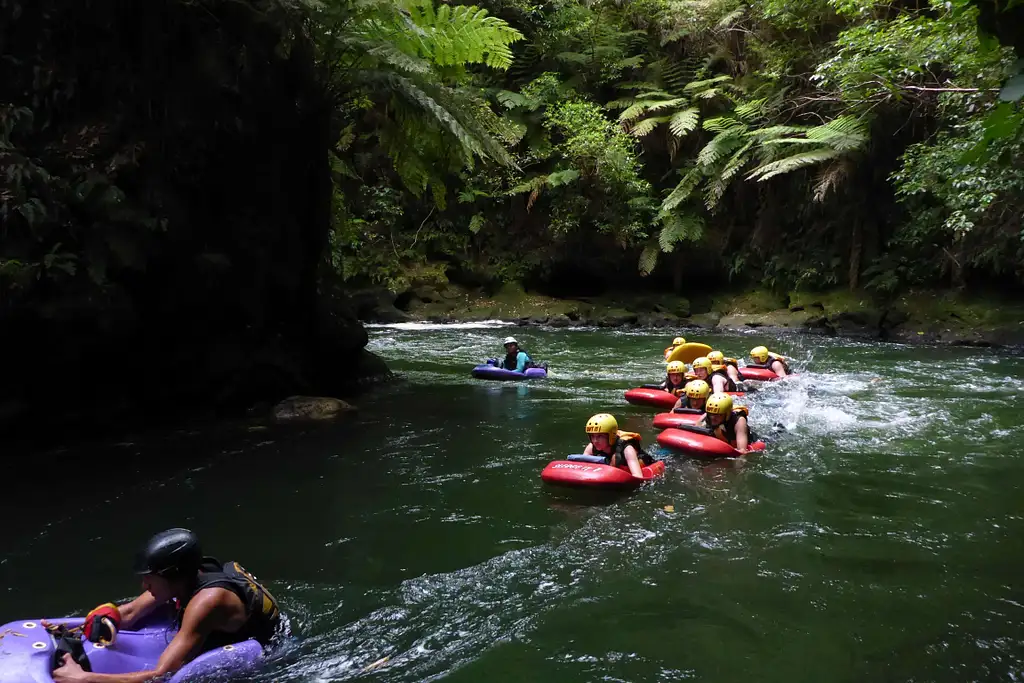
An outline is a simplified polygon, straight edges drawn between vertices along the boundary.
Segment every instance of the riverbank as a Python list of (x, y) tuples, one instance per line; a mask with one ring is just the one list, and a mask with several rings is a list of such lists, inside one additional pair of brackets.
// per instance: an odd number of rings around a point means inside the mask
[(626, 326), (667, 328), (684, 333), (687, 329), (711, 331), (741, 331), (755, 329), (772, 332), (792, 332), (870, 340), (975, 346), (1024, 346), (1024, 303), (992, 296), (969, 296), (942, 290), (914, 291), (884, 302), (865, 292), (836, 291), (775, 293), (765, 290), (734, 291), (690, 298), (659, 292), (622, 292), (593, 297), (558, 298), (524, 290), (519, 284), (509, 284), (494, 292), (446, 283), (421, 284), (401, 293), (372, 289), (355, 293), (352, 300), (363, 322), (391, 323), (418, 320), (434, 322), (470, 322), (493, 319), (510, 320), (519, 325), (545, 325), (557, 328), (587, 326), (610, 327)]

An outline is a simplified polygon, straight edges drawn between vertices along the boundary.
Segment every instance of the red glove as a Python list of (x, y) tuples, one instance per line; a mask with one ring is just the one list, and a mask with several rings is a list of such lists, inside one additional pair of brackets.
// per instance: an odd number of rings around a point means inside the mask
[(108, 645), (113, 643), (121, 623), (121, 617), (118, 607), (112, 603), (106, 603), (89, 611), (84, 624), (83, 633), (86, 639), (94, 643), (102, 643)]

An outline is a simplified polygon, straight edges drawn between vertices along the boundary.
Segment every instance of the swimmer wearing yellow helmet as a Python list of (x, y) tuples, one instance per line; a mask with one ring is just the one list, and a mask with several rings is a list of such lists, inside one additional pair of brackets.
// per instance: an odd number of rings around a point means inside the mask
[(662, 389), (677, 396), (681, 395), (685, 388), (687, 380), (685, 375), (686, 371), (686, 367), (684, 363), (680, 361), (672, 361), (667, 364), (666, 369), (667, 374), (666, 378), (660, 385)]
[(750, 356), (754, 363), (748, 365), (748, 367), (766, 369), (771, 370), (781, 377), (784, 377), (791, 373), (787, 360), (784, 356), (771, 352), (764, 346), (757, 346), (751, 350)]
[(738, 391), (735, 382), (728, 376), (724, 370), (716, 371), (710, 359), (706, 357), (699, 357), (693, 361), (692, 365), (693, 369), (693, 373), (698, 379), (702, 379), (710, 385), (713, 392), (731, 392)]
[(704, 411), (705, 403), (710, 393), (710, 387), (706, 381), (696, 379), (687, 383), (684, 395), (682, 395), (673, 407), (673, 411), (678, 409), (697, 410)]
[(666, 361), (673, 351), (680, 346), (686, 344), (685, 338), (681, 337), (675, 337), (670, 346), (667, 347), (664, 352), (664, 357)]
[(648, 465), (653, 463), (653, 458), (644, 451), (640, 444), (640, 435), (635, 433), (620, 431), (616, 419), (610, 414), (603, 413), (594, 415), (587, 421), (585, 430), (590, 440), (584, 451), (584, 455), (595, 455), (604, 457), (606, 464), (617, 467), (626, 466), (634, 478), (643, 479), (642, 463)]
[(741, 382), (741, 378), (738, 367), (738, 361), (734, 358), (725, 357), (723, 351), (713, 350), (707, 354), (707, 358), (712, 362), (712, 373), (723, 371), (734, 383)]
[(697, 425), (710, 429), (714, 436), (727, 443), (742, 453), (748, 453), (751, 436), (747, 421), (748, 409), (742, 406), (734, 407), (733, 399), (730, 395), (722, 393), (714, 393), (707, 400), (705, 404), (705, 415)]

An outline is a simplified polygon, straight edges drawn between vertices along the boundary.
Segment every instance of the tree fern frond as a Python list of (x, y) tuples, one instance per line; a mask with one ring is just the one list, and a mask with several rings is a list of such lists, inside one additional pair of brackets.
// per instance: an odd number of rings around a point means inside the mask
[(731, 154), (744, 144), (745, 134), (744, 130), (733, 128), (718, 134), (702, 148), (697, 157), (698, 164), (706, 169), (713, 166), (719, 162), (727, 155)]
[(738, 127), (747, 128), (742, 122), (727, 116), (722, 117), (716, 117), (704, 120), (702, 126), (706, 130), (713, 132), (723, 132), (730, 129)]
[(745, 15), (747, 8), (745, 7), (740, 7), (725, 15), (717, 24), (717, 28), (722, 29), (727, 29), (731, 27)]
[(686, 92), (694, 92), (709, 88), (715, 85), (726, 82), (731, 81), (732, 77), (725, 75), (721, 75), (710, 79), (695, 81), (686, 84), (686, 86), (682, 89)]
[(702, 170), (695, 166), (688, 171), (673, 190), (664, 200), (661, 207), (661, 213), (670, 212), (687, 199), (699, 183), (703, 175)]
[(682, 137), (697, 129), (699, 122), (699, 110), (695, 108), (690, 108), (677, 112), (672, 116), (669, 124), (669, 128), (672, 134), (677, 137)]
[(657, 100), (649, 101), (648, 109), (652, 112), (667, 108), (676, 106), (680, 104), (685, 104), (688, 102), (686, 98), (673, 98), (666, 100)]
[(792, 126), (778, 125), (762, 128), (752, 131), (752, 136), (761, 141), (766, 141), (774, 139), (784, 135), (788, 135), (801, 134), (806, 132), (809, 128), (802, 126)]
[(767, 100), (766, 98), (745, 102), (735, 107), (733, 114), (744, 122), (751, 123), (763, 114)]
[(848, 159), (839, 159), (826, 166), (817, 176), (814, 183), (813, 198), (814, 202), (822, 202), (827, 196), (829, 192), (837, 188), (840, 183), (846, 178), (849, 170), (849, 163)]
[(747, 140), (749, 141), (736, 151), (726, 164), (719, 177), (727, 184), (737, 172), (751, 160), (748, 153), (754, 144), (754, 140)]
[(841, 153), (834, 149), (826, 148), (797, 154), (760, 166), (747, 176), (748, 180), (766, 181), (778, 175), (787, 173), (831, 159), (835, 158)]
[(633, 136), (639, 138), (644, 137), (657, 128), (659, 124), (669, 122), (670, 117), (665, 116), (661, 117), (653, 117), (645, 119), (637, 123), (629, 132)]
[(717, 206), (721, 198), (728, 187), (728, 183), (719, 176), (716, 176), (709, 179), (705, 189), (705, 205), (708, 211), (713, 211)]
[(704, 222), (700, 217), (688, 212), (684, 213), (674, 213), (662, 214), (662, 227), (658, 236), (659, 246), (663, 252), (670, 253), (680, 241), (699, 241), (703, 235)]
[(646, 276), (652, 272), (656, 266), (659, 254), (659, 250), (657, 246), (647, 245), (641, 252), (638, 263), (638, 267), (641, 275)]
[(827, 145), (839, 151), (850, 151), (861, 148), (869, 137), (866, 125), (861, 120), (851, 116), (841, 116), (820, 126), (809, 129), (806, 133), (807, 138)]

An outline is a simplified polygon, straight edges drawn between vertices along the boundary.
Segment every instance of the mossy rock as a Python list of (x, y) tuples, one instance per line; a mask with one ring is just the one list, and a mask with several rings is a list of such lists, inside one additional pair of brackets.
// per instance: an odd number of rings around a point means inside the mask
[(716, 295), (712, 299), (711, 311), (716, 311), (724, 315), (737, 314), (769, 313), (786, 307), (786, 300), (784, 296), (768, 290), (759, 289), (746, 292)]

